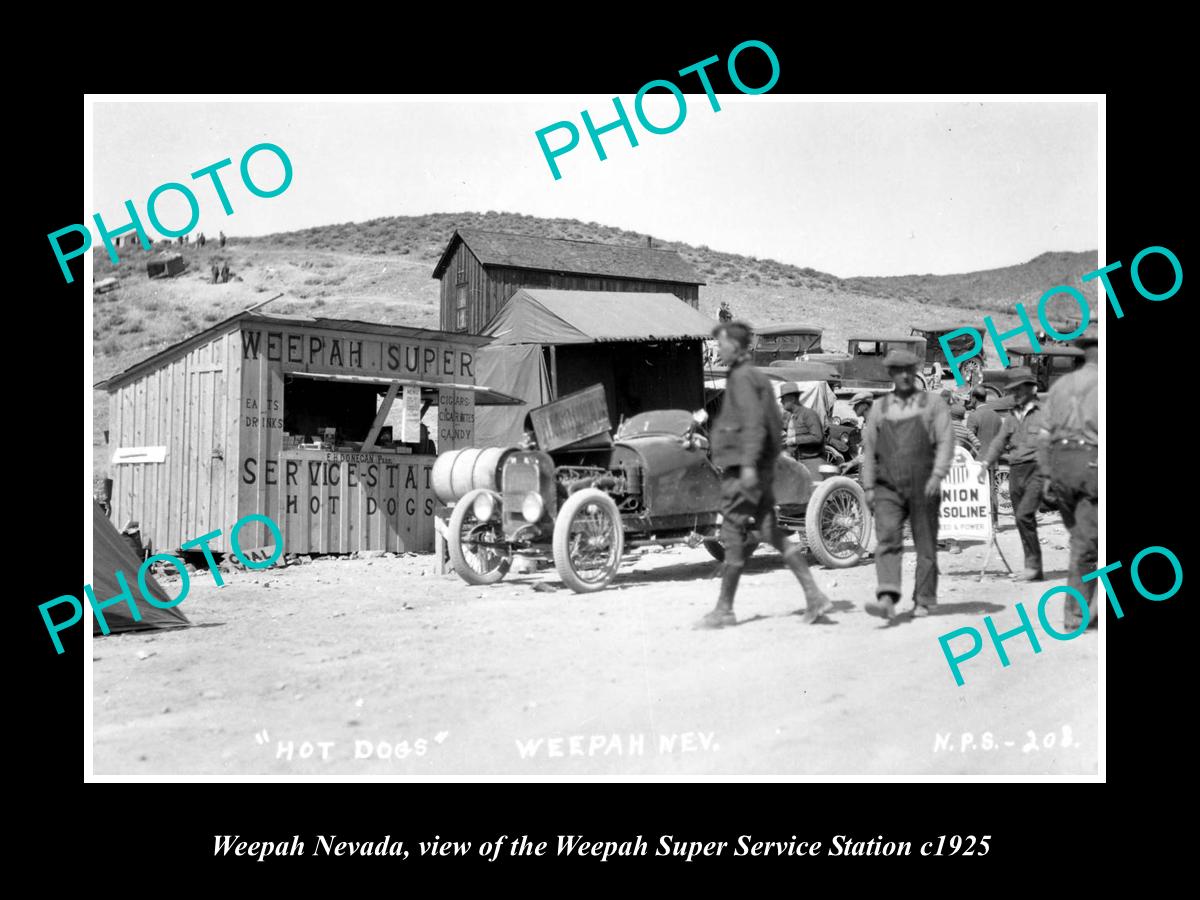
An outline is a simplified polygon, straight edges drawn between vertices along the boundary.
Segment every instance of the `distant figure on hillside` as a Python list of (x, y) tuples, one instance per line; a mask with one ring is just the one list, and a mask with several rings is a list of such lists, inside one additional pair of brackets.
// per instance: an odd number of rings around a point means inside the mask
[(220, 269), (216, 263), (214, 263), (211, 268), (212, 276), (212, 283), (214, 284), (218, 283), (220, 276)]
[(222, 264), (221, 275), (221, 279), (223, 283), (227, 283), (230, 279), (230, 270), (227, 262)]
[(205, 236), (202, 231), (198, 235), (197, 240), (198, 243), (201, 248), (205, 247), (206, 240)]
[(222, 230), (219, 233), (219, 246), (223, 249), (226, 245), (227, 239)]
[(733, 315), (728, 302), (723, 300), (720, 304), (718, 315), (719, 322), (724, 323), (733, 321)]

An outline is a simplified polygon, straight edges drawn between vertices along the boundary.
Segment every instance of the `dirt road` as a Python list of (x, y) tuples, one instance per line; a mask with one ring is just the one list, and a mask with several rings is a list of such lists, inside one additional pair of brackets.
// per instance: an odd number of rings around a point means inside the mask
[[(1097, 766), (1097, 633), (1064, 642), (1050, 640), (1035, 623), (1043, 651), (1036, 656), (1023, 635), (1005, 642), (1012, 664), (1003, 668), (990, 644), (963, 668), (966, 685), (957, 687), (936, 638), (962, 626), (984, 629), (983, 616), (992, 614), (1001, 633), (1019, 624), (1013, 604), (1022, 600), (1033, 617), (1042, 591), (1066, 577), (1066, 534), (1056, 518), (1042, 525), (1048, 583), (1016, 586), (994, 556), (981, 584), (982, 546), (941, 556), (941, 605), (933, 616), (886, 626), (861, 610), (874, 585), (873, 565), (838, 571), (817, 569), (817, 577), (837, 603), (829, 618), (807, 627), (795, 613), (804, 604), (793, 579), (771, 551), (760, 551), (750, 563), (737, 599), (740, 626), (709, 633), (690, 628), (715, 600), (714, 565), (702, 549), (679, 548), (636, 556), (609, 590), (581, 597), (563, 589), (553, 573), (512, 578), (489, 588), (470, 588), (453, 575), (434, 575), (432, 556), (324, 561), (232, 576), (220, 590), (201, 572), (181, 608), (198, 628), (94, 640), (94, 762), (96, 775), (362, 775), (397, 778), (641, 775), (876, 777), (955, 774), (1094, 774)], [(1021, 558), (1012, 525), (999, 536), (1010, 562)], [(1050, 622), (1061, 628), (1061, 599), (1050, 603)], [(907, 554), (904, 579), (911, 585), (914, 557)]]

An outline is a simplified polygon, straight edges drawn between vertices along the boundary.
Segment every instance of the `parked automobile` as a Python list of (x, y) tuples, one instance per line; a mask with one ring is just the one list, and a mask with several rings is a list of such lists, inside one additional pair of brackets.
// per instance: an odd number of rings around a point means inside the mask
[[(537, 447), (448, 451), (437, 458), (431, 478), (439, 500), (454, 504), (447, 531), (448, 550), (454, 570), (469, 584), (491, 584), (503, 578), (517, 555), (553, 564), (564, 583), (576, 592), (596, 591), (612, 583), (627, 548), (648, 545), (703, 544), (716, 559), (725, 555), (718, 538), (720, 523), (720, 475), (711, 461), (703, 411), (659, 410), (639, 414), (621, 423), (614, 433), (592, 434), (561, 447), (538, 432)], [(861, 486), (819, 458), (806, 465), (781, 454), (776, 463), (775, 489), (779, 524), (786, 530), (803, 535), (808, 548), (822, 565), (839, 568), (856, 565), (866, 552), (870, 523)], [(569, 409), (555, 414), (557, 421), (580, 421)], [(572, 396), (551, 403), (570, 405)]]
[(1041, 343), (1041, 351), (1034, 351), (1029, 344), (1006, 345), (1005, 349), (1009, 358), (1009, 366), (1005, 368), (985, 369), (982, 374), (982, 382), (989, 395), (998, 396), (1003, 395), (1008, 382), (1010, 369), (1020, 366), (1028, 367), (1037, 381), (1038, 392), (1046, 392), (1054, 382), (1083, 364), (1084, 354), (1079, 348), (1067, 345)]
[(777, 361), (791, 362), (803, 358), (808, 354), (822, 353), (821, 340), (823, 332), (822, 327), (790, 323), (762, 327), (756, 330), (753, 336), (750, 348), (751, 358), (755, 365), (763, 366), (770, 365)]
[[(943, 381), (957, 383), (940, 341), (941, 337), (960, 328), (969, 327), (978, 330), (978, 325), (958, 322), (937, 324), (924, 327), (912, 327), (911, 334), (923, 338), (926, 344), (922, 372), (931, 391), (940, 388)], [(977, 355), (963, 361), (960, 366), (961, 378), (969, 385), (980, 384), (987, 360), (985, 347), (981, 347)], [(975, 344), (971, 334), (957, 335), (949, 341), (952, 349), (957, 356), (969, 352)]]
[[(926, 359), (926, 343), (923, 338), (910, 335), (882, 335), (865, 333), (849, 337), (846, 352), (827, 352), (820, 355), (809, 354), (808, 361), (827, 363), (838, 372), (842, 389), (890, 388), (893, 382), (882, 362), (891, 350), (904, 349), (913, 353), (920, 359)], [(916, 378), (918, 389), (925, 390), (929, 387), (927, 379), (920, 372)]]

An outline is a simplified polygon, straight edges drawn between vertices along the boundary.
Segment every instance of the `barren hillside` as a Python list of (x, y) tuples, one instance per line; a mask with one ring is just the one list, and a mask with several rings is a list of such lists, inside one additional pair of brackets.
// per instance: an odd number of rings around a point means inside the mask
[[(240, 310), (280, 293), (285, 296), (266, 307), (271, 312), (330, 316), (437, 328), (437, 286), (431, 271), (455, 227), (473, 227), (557, 237), (645, 245), (647, 235), (595, 223), (489, 212), (431, 214), (328, 226), (254, 238), (232, 238), (223, 251), (211, 240), (203, 250), (193, 243), (182, 249), (189, 268), (173, 279), (147, 279), (144, 250), (133, 249), (114, 267), (102, 249), (92, 254), (95, 280), (116, 276), (118, 289), (95, 297), (93, 329), (96, 380), (100, 380)], [(1015, 301), (1035, 299), (1053, 284), (1078, 283), (1078, 276), (1096, 267), (1096, 253), (1047, 253), (1023, 265), (962, 275), (843, 279), (811, 269), (653, 238), (655, 246), (677, 249), (707, 283), (701, 290), (700, 310), (714, 317), (720, 301), (728, 300), (736, 316), (757, 324), (797, 320), (825, 326), (827, 347), (839, 347), (851, 330), (906, 330), (910, 325), (950, 319), (979, 324), (987, 313), (1006, 323)], [(95, 392), (96, 471), (105, 468), (108, 454), (100, 451), (108, 418), (107, 396)], [(212, 284), (211, 265), (228, 262), (235, 279), (226, 284)], [(1094, 303), (1094, 282), (1085, 292)]]

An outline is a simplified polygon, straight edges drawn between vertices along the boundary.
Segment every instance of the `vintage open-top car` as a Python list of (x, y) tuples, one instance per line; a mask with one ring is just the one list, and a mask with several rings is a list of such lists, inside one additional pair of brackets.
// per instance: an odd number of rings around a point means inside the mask
[[(450, 451), (439, 456), (433, 471), (434, 490), (444, 503), (454, 503), (447, 530), (448, 551), (455, 571), (470, 584), (489, 584), (504, 578), (516, 556), (553, 563), (564, 583), (577, 592), (591, 592), (607, 586), (614, 578), (627, 548), (651, 544), (703, 544), (718, 560), (724, 556), (718, 537), (720, 522), (720, 475), (711, 462), (702, 416), (685, 410), (661, 410), (634, 415), (615, 430), (557, 446), (552, 423), (543, 420), (537, 434), (538, 447)], [(827, 567), (855, 565), (866, 552), (870, 523), (861, 486), (819, 459), (808, 465), (781, 455), (776, 462), (775, 489), (779, 522), (784, 529), (802, 533), (809, 549)], [(595, 388), (551, 403), (542, 410), (564, 404), (554, 415), (576, 433), (589, 429), (578, 424), (605, 411), (604, 397), (577, 400)], [(589, 403), (595, 412), (578, 411), (581, 403)]]
[(750, 347), (751, 360), (755, 365), (766, 366), (778, 361), (793, 362), (810, 354), (822, 354), (821, 340), (824, 328), (818, 326), (790, 323), (759, 327), (755, 330)]

